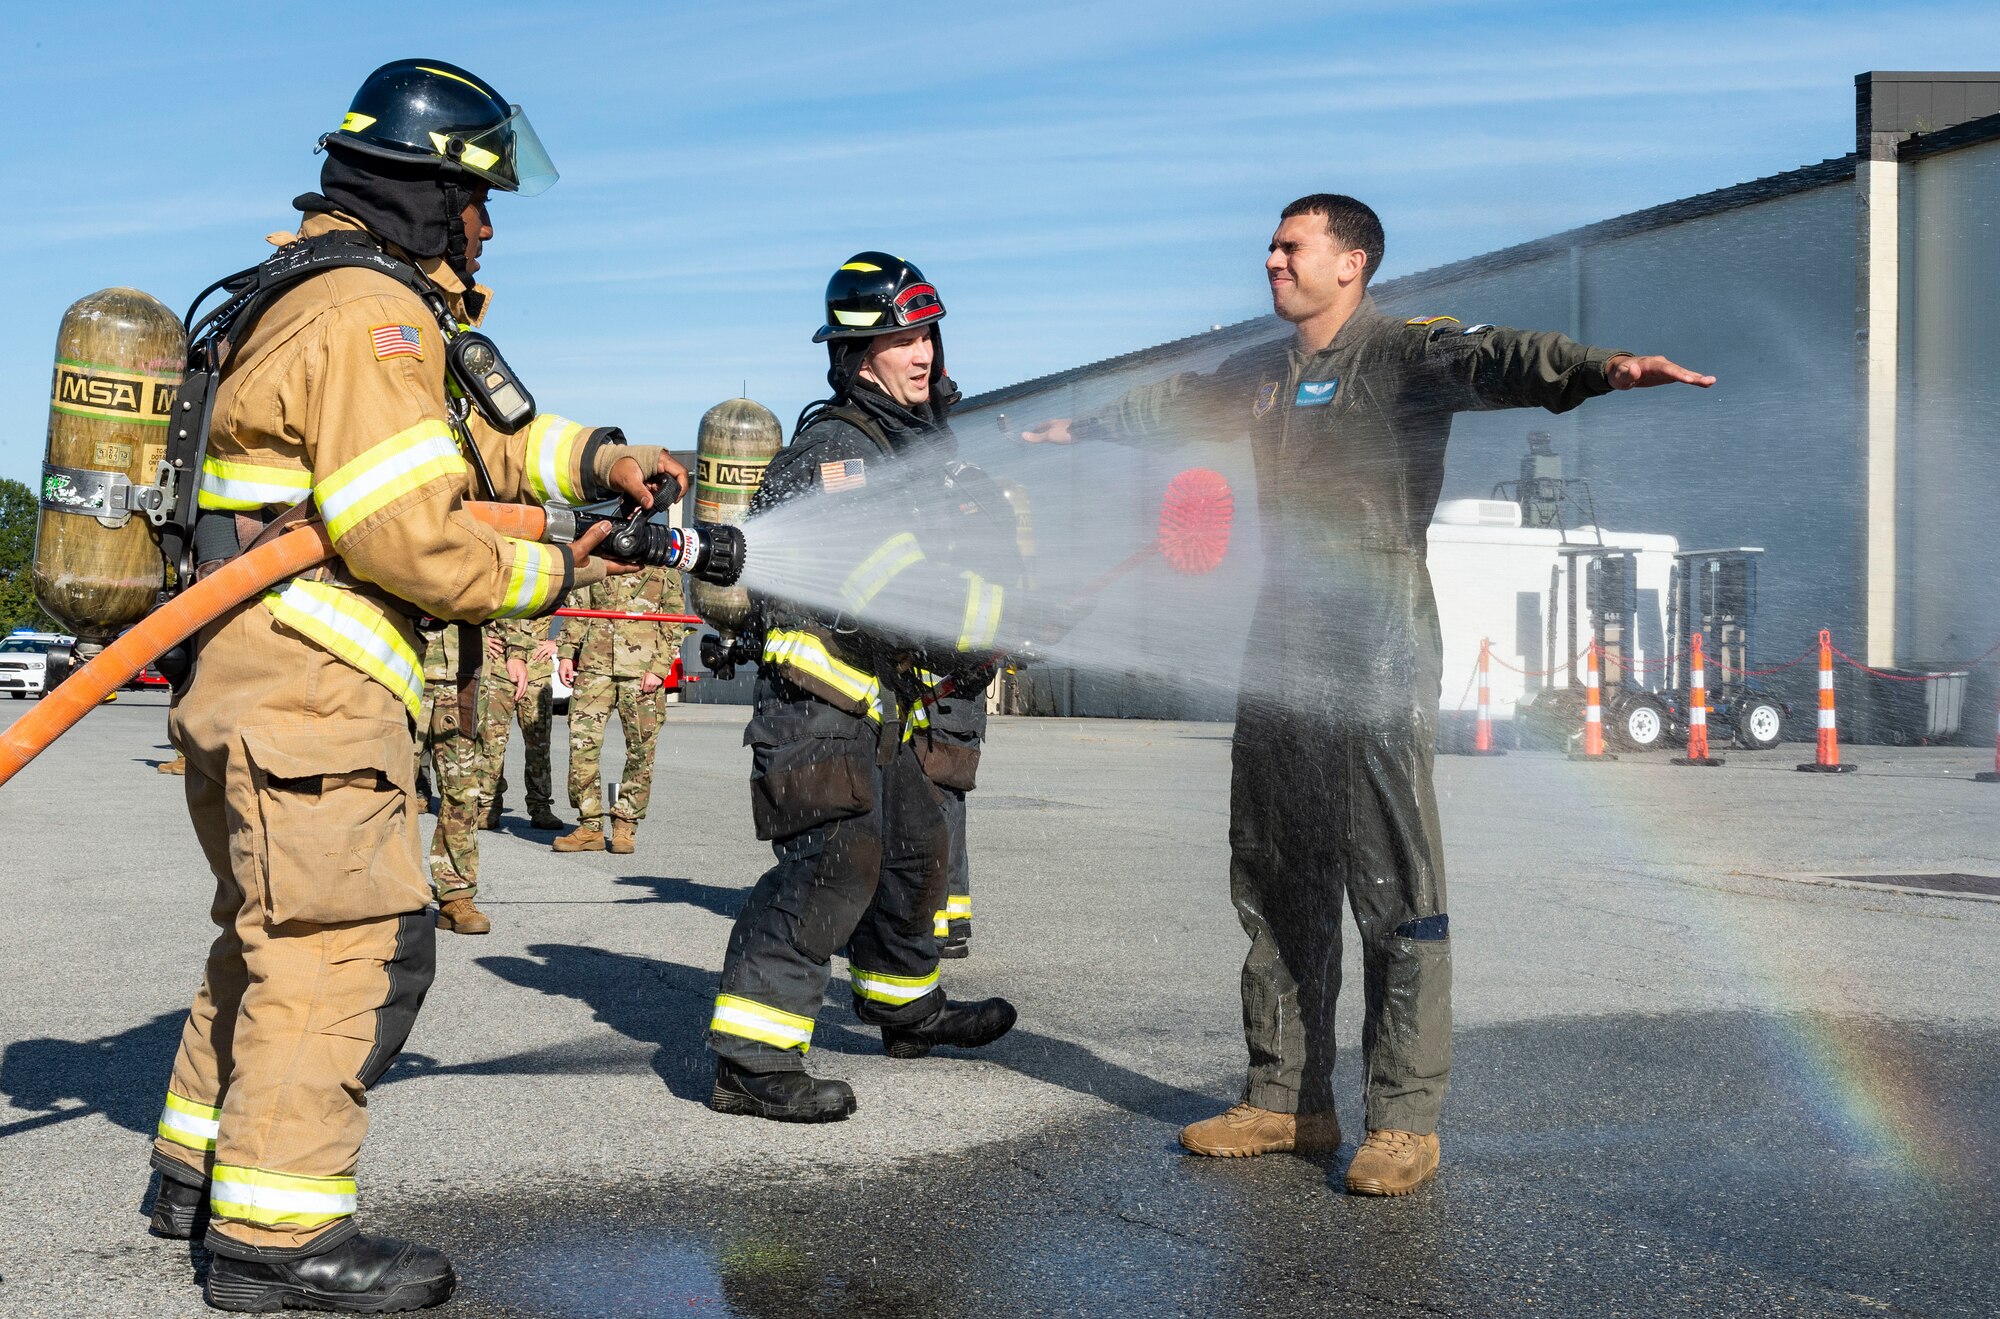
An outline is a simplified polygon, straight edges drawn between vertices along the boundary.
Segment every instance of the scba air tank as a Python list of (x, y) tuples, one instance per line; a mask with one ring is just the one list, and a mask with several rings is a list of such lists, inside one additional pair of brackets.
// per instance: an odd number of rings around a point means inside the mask
[[(703, 417), (698, 431), (695, 520), (699, 523), (741, 525), (768, 465), (782, 446), (783, 430), (776, 416), (756, 401), (739, 397), (713, 406)], [(692, 608), (727, 640), (744, 625), (750, 604), (747, 590), (740, 586), (719, 586), (698, 579), (692, 584)]]
[(152, 485), (166, 450), (167, 425), (185, 366), (187, 343), (179, 318), (156, 299), (134, 288), (110, 288), (76, 301), (65, 314), (58, 330), (33, 570), (33, 590), (43, 609), (77, 635), (86, 654), (102, 646), (152, 610), (165, 577), (162, 557), (146, 517), (134, 514), (131, 499), (139, 487)]

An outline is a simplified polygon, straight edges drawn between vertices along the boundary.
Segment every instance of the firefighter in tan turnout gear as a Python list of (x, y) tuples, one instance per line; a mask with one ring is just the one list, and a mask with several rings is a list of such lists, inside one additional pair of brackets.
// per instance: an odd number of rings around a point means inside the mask
[(196, 666), (172, 713), (173, 740), (190, 762), (185, 784), (194, 828), (218, 880), (211, 913), (220, 928), (173, 1067), (152, 1161), (162, 1178), (152, 1215), (155, 1231), (181, 1237), (206, 1227), (208, 1303), (222, 1309), (380, 1312), (434, 1305), (449, 1295), (455, 1275), (440, 1251), (359, 1233), (354, 1218), (367, 1098), (404, 1043), (432, 977), (434, 940), (413, 795), (412, 726), (423, 682), (412, 617), (421, 614), (469, 622), (550, 612), (570, 588), (604, 576), (597, 528), (566, 548), (498, 536), (462, 509), (482, 465), (499, 500), (583, 502), (621, 492), (650, 507), (653, 485), (686, 478), (665, 452), (540, 413), (507, 435), (453, 402), (442, 338), (481, 314), (486, 294), (470, 281), (489, 229), (487, 190), (536, 192), (555, 178), (525, 117), (470, 73), (436, 61), (400, 61), (370, 75), (327, 147), (320, 192), (300, 197), (299, 254), (366, 248), (370, 264), (329, 266), (285, 286), (230, 332), (201, 479), (198, 558), (216, 563), (282, 511), (308, 502), (335, 545), (337, 559), (227, 613), (199, 633)]

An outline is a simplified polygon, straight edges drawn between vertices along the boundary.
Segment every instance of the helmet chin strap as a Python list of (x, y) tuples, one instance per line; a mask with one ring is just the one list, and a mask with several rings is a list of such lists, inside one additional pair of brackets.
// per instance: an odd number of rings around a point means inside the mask
[(444, 258), (452, 270), (470, 287), (473, 282), (471, 273), (467, 268), (467, 244), (463, 214), (472, 201), (472, 193), (451, 177), (438, 180), (446, 211), (447, 238)]

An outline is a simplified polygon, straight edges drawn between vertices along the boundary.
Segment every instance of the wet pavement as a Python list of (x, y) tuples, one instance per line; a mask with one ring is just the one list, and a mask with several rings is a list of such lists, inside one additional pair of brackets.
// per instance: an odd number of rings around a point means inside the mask
[[(700, 1041), (729, 922), (769, 856), (749, 835), (739, 711), (693, 706), (670, 713), (654, 805), (633, 856), (554, 856), (516, 812), (481, 844), (490, 937), (441, 939), (439, 979), (405, 1055), (371, 1097), (373, 1128), (360, 1173), (365, 1223), (446, 1247), (465, 1279), (447, 1313), (470, 1316), (851, 1315), (1966, 1315), (2000, 1314), (2000, 901), (1825, 876), (2000, 876), (2000, 789), (1970, 781), (1991, 756), (1973, 751), (1854, 748), (1855, 775), (1792, 773), (1799, 749), (1732, 755), (1724, 770), (1676, 770), (1662, 756), (1575, 767), (1550, 754), (1439, 763), (1451, 878), (1458, 1032), (1440, 1181), (1401, 1202), (1347, 1198), (1339, 1180), (1359, 1127), (1357, 1051), (1337, 1061), (1349, 1141), (1338, 1158), (1208, 1161), (1180, 1153), (1177, 1127), (1227, 1105), (1241, 1076), (1235, 981), (1245, 943), (1224, 895), (1228, 730), (1214, 725), (998, 720), (973, 809), (975, 955), (945, 968), (956, 997), (1005, 993), (1022, 1007), (1021, 1026), (983, 1054), (890, 1061), (835, 990), (814, 1041), (812, 1068), (854, 1084), (862, 1109), (850, 1123), (806, 1129), (719, 1116), (703, 1107), (712, 1067)], [(0, 795), (12, 863), (0, 881), (0, 1316), (199, 1316), (198, 1251), (143, 1235), (144, 1152), (203, 947), (208, 880), (162, 760), (164, 709), (134, 696), (101, 710)], [(1359, 1038), (1354, 1002), (1342, 1002), (1342, 1043)]]
[(1204, 1160), (1180, 1153), (1175, 1127), (1213, 1109), (1193, 1095), (1158, 1104), (1156, 1112), (1065, 1124), (971, 1152), (833, 1177), (684, 1182), (666, 1175), (612, 1190), (444, 1199), (397, 1215), (426, 1240), (456, 1237), (467, 1278), (456, 1309), (465, 1315), (603, 1319), (666, 1314), (934, 1316), (1017, 1314), (1362, 1315), (1991, 1315), (2000, 1311), (2000, 1202), (1993, 1134), (2000, 1131), (2000, 1033), (1896, 1031), (1914, 1063), (1907, 1085), (1957, 1100), (1936, 1129), (1903, 1134), (1925, 1150), (1881, 1148), (1837, 1114), (1803, 1113), (1772, 1056), (1773, 1039), (1884, 1030), (1887, 1024), (1709, 1014), (1690, 1017), (1624, 1016), (1468, 1031), (1460, 1037), (1446, 1173), (1432, 1189), (1401, 1201), (1359, 1201), (1339, 1189), (1352, 1141), (1333, 1159)]

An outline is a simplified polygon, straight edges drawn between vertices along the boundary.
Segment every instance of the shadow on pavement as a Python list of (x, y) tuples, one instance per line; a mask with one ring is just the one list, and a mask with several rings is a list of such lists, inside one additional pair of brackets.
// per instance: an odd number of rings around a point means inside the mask
[(695, 906), (731, 920), (739, 914), (751, 891), (748, 887), (711, 885), (690, 879), (646, 876), (625, 876), (617, 881), (618, 885), (650, 890), (650, 896), (639, 896), (617, 899), (623, 904), (672, 903)]
[(43, 1038), (22, 1040), (9, 1044), (0, 1058), (0, 1091), (16, 1109), (36, 1110), (36, 1115), (0, 1124), (0, 1139), (98, 1112), (120, 1127), (150, 1136), (156, 1129), (168, 1075), (187, 1013), (183, 1010), (163, 1014), (117, 1034), (84, 1041)]
[[(576, 945), (542, 944), (529, 946), (530, 957), (484, 957), (476, 959), (483, 968), (516, 985), (583, 1001), (603, 1023), (627, 1038), (658, 1046), (651, 1066), (676, 1097), (705, 1103), (713, 1080), (713, 1059), (703, 1043), (716, 990), (716, 974), (665, 961)], [(1138, 1115), (1185, 1121), (1212, 1108), (1214, 1098), (1165, 1084), (1099, 1057), (1084, 1046), (1017, 1028), (1001, 1041), (977, 1054), (981, 1058), (1035, 1080), (1093, 1096)], [(437, 1066), (421, 1056), (405, 1055), (390, 1073), (391, 1078), (419, 1070), (481, 1074), (539, 1073), (617, 1069), (620, 1065), (600, 1052), (557, 1046), (470, 1064)], [(812, 1044), (816, 1050), (873, 1054), (881, 1051), (880, 1034), (855, 1020), (845, 1002), (845, 988), (836, 981), (831, 995), (835, 1002), (822, 1010)]]

